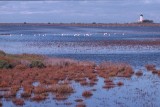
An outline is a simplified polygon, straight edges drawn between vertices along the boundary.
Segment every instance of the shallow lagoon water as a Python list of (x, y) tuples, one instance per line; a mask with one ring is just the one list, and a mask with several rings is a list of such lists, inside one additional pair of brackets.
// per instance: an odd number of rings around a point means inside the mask
[[(0, 35), (0, 48), (6, 52), (13, 54), (29, 53), (40, 54), (46, 55), (54, 57), (54, 56), (58, 57), (71, 58), (78, 60), (87, 60), (94, 61), (97, 63), (104, 61), (111, 61), (115, 62), (120, 61), (129, 63), (135, 65), (145, 65), (145, 63), (153, 63), (159, 66), (159, 62), (160, 56), (159, 57), (160, 49), (160, 27), (144, 27), (146, 26), (140, 27), (141, 26), (133, 27), (77, 27), (57, 26), (59, 27), (53, 26), (31, 26), (27, 25), (21, 26), (15, 26), (12, 25), (8, 26), (0, 26), (0, 34), (10, 34), (8, 35)], [(142, 44), (147, 41), (151, 42), (151, 44), (147, 44), (148, 43)], [(154, 44), (154, 41), (158, 41), (158, 44)], [(135, 41), (140, 41), (136, 45)], [(124, 42), (125, 40), (129, 40), (128, 42)]]
[[(64, 107), (66, 103), (70, 102), (72, 104), (68, 106), (74, 106), (77, 104), (74, 100), (78, 98), (83, 99), (85, 104), (90, 107), (104, 107), (109, 106), (120, 107), (136, 107), (134, 106), (143, 107), (156, 107), (160, 105), (159, 101), (160, 99), (160, 84), (160, 77), (154, 75), (147, 71), (144, 66), (147, 64), (155, 64), (160, 69), (160, 43), (155, 45), (140, 45), (142, 44), (133, 45), (123, 44), (123, 40), (150, 41), (160, 40), (160, 27), (67, 27), (37, 26), (22, 26), (0, 26), (0, 34), (10, 34), (8, 35), (0, 35), (0, 49), (12, 54), (30, 53), (47, 55), (51, 57), (59, 57), (70, 58), (78, 60), (82, 60), (93, 61), (97, 63), (100, 63), (104, 61), (119, 62), (123, 62), (131, 64), (135, 70), (135, 71), (142, 70), (144, 74), (142, 77), (133, 76), (129, 79), (119, 78), (115, 78), (114, 81), (123, 81), (125, 86), (117, 87), (108, 90), (101, 88), (104, 84), (103, 79), (99, 77), (99, 80), (94, 87), (90, 87), (82, 86), (76, 82), (72, 84), (76, 91), (76, 93), (71, 94), (67, 100), (63, 101), (56, 101), (52, 95), (45, 101), (39, 102), (26, 101), (24, 106), (26, 107), (33, 106), (37, 107), (41, 106), (42, 107), (46, 106), (50, 107), (55, 106)], [(81, 96), (83, 90), (89, 90), (92, 89), (98, 89), (93, 92), (93, 97), (86, 99)], [(122, 41), (122, 45), (120, 44), (103, 44), (103, 41)], [(4, 99), (2, 99), (4, 106), (15, 106), (11, 101), (7, 101)]]

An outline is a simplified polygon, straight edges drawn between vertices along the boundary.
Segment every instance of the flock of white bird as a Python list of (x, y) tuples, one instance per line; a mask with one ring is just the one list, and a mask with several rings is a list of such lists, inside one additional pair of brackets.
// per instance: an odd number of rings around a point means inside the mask
[[(44, 37), (48, 35), (61, 36), (71, 36), (72, 35), (76, 37), (79, 36), (90, 36), (98, 34), (99, 33), (87, 33), (83, 34), (79, 33), (73, 34), (66, 34), (68, 33), (64, 34), (66, 33), (63, 33), (59, 34), (35, 34), (33, 35), (34, 37), (39, 36), (43, 36)], [(117, 35), (117, 33), (102, 33), (103, 36), (106, 36)], [(125, 33), (121, 33), (121, 35), (125, 35)], [(26, 35), (24, 34), (20, 34), (20, 36)], [(12, 36), (12, 34), (8, 35), (11, 36)], [(120, 34), (119, 32), (118, 34)]]

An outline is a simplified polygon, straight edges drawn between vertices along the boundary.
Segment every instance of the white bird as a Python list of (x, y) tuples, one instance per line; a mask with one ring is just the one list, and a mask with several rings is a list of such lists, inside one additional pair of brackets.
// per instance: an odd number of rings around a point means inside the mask
[(104, 33), (104, 35), (107, 35), (109, 33)]
[(86, 36), (91, 36), (88, 34), (86, 34)]

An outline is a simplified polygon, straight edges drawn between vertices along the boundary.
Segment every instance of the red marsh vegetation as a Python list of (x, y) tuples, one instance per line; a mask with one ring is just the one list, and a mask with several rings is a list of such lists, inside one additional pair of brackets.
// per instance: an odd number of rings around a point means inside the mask
[(92, 96), (94, 94), (90, 91), (84, 91), (82, 94), (83, 97), (88, 98)]
[(118, 86), (120, 86), (124, 85), (124, 83), (120, 81), (120, 82), (117, 83)]
[(138, 71), (134, 74), (137, 76), (142, 76), (143, 74), (144, 73), (140, 70), (141, 71)]
[[(152, 47), (156, 47), (160, 46), (160, 39), (158, 38), (154, 38), (154, 40), (149, 39), (147, 40), (104, 40), (98, 41), (94, 40), (92, 41), (88, 40), (84, 41), (79, 41), (71, 43), (62, 43), (57, 42), (52, 45), (63, 46), (65, 46), (67, 44), (67, 46), (79, 46), (86, 47), (84, 46), (98, 47), (105, 46), (103, 47), (112, 46), (127, 46), (132, 48), (135, 47), (135, 48), (138, 47), (140, 48), (141, 46), (145, 47), (145, 46), (149, 47), (148, 46)], [(36, 45), (37, 46), (41, 44), (35, 43), (35, 44), (31, 44), (29, 45), (34, 46)]]
[(82, 102), (81, 102), (77, 104), (76, 107), (86, 107), (86, 105)]
[(155, 67), (157, 66), (152, 64), (148, 64), (144, 66), (146, 67), (146, 69), (151, 72), (153, 73), (151, 74), (158, 74), (160, 77), (160, 70), (159, 70)]
[(38, 95), (34, 95), (34, 97), (30, 98), (34, 101), (38, 101), (36, 102), (42, 101), (46, 99), (46, 96), (42, 94)]
[(13, 99), (12, 101), (15, 105), (19, 106), (23, 106), (25, 104), (23, 99)]
[[(70, 94), (71, 94), (77, 91), (74, 88), (71, 83), (74, 81), (74, 82), (78, 83), (83, 86), (86, 85), (90, 87), (91, 87), (97, 84), (98, 78), (99, 77), (101, 77), (105, 79), (104, 83), (105, 83), (104, 89), (105, 88), (112, 88), (116, 85), (111, 78), (116, 77), (125, 77), (130, 78), (133, 74), (134, 72), (131, 66), (127, 64), (121, 63), (113, 63), (105, 62), (98, 65), (92, 62), (78, 61), (67, 59), (49, 58), (44, 56), (29, 54), (14, 55), (8, 54), (2, 51), (0, 51), (0, 90), (4, 90), (3, 89), (7, 90), (3, 95), (2, 93), (2, 97), (7, 98), (13, 99), (13, 103), (17, 105), (23, 105), (26, 98), (35, 101), (41, 101), (47, 99), (48, 95), (48, 93), (53, 93), (53, 96), (54, 94), (56, 100), (64, 100), (68, 98)], [(87, 97), (87, 98), (93, 95), (92, 91), (84, 91), (81, 96)], [(18, 100), (16, 96), (19, 90), (23, 90), (23, 91), (20, 95), (21, 98), (19, 99)], [(116, 84), (119, 86), (122, 86), (123, 84), (124, 83), (120, 82)], [(76, 106), (80, 107), (83, 106), (79, 104)], [(32, 85), (36, 82), (39, 84), (35, 85)]]
[(131, 77), (134, 72), (131, 66), (127, 64), (123, 63), (125, 64), (121, 63), (114, 63), (107, 62), (100, 64), (100, 65), (97, 69), (100, 71), (98, 72), (99, 76), (100, 76), (104, 78), (113, 77), (129, 77), (127, 78)]

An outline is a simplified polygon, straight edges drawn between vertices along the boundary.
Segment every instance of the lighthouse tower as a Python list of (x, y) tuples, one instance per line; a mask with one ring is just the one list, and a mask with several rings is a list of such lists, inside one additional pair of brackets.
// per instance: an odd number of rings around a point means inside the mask
[(142, 13), (140, 16), (139, 22), (143, 22), (144, 19)]

